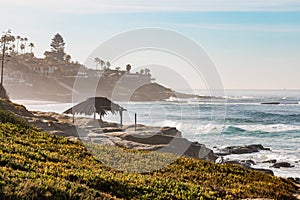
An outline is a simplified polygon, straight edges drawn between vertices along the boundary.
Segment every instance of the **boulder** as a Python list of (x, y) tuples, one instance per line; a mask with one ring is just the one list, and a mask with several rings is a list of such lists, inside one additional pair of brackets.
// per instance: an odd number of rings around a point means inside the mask
[(135, 134), (125, 134), (121, 136), (120, 137), (124, 140), (132, 141), (135, 142), (143, 144), (154, 145), (165, 145), (164, 147), (160, 149), (161, 152), (165, 152), (172, 153), (178, 155), (182, 155), (187, 157), (191, 157), (200, 159), (212, 161), (214, 162), (217, 158), (217, 157), (213, 152), (212, 150), (197, 142), (191, 142), (184, 138), (174, 137), (166, 135), (158, 134), (151, 134), (153, 135), (145, 134), (146, 135), (141, 134), (137, 134), (133, 133)]
[(269, 167), (278, 168), (282, 168), (280, 167), (289, 168), (295, 167), (294, 166), (287, 162), (280, 162), (276, 163), (273, 165)]
[(256, 165), (256, 162), (252, 160), (248, 159), (250, 160), (241, 160), (240, 162), (249, 166), (254, 165)]
[(176, 137), (182, 137), (182, 133), (174, 127), (162, 127), (159, 132), (159, 134), (171, 136)]
[(200, 144), (197, 142), (192, 142), (191, 144), (184, 154), (185, 155), (190, 157), (197, 158), (205, 160), (207, 160), (215, 162), (215, 160), (219, 157), (215, 155), (212, 150), (206, 147), (202, 144)]
[(124, 129), (116, 127), (106, 127), (101, 130), (105, 133), (114, 132), (124, 132)]
[(277, 160), (275, 159), (271, 159), (273, 160), (268, 160), (261, 162), (264, 163), (272, 163), (273, 164), (277, 162)]
[(254, 145), (238, 146), (233, 146), (227, 147), (221, 150), (222, 151), (218, 154), (230, 155), (231, 154), (246, 154), (258, 152), (261, 150), (271, 150), (268, 148), (263, 147), (261, 144), (252, 144)]
[(125, 134), (120, 137), (125, 140), (141, 143), (144, 144), (155, 145), (168, 144), (175, 138), (166, 135), (154, 134), (150, 135), (132, 134)]

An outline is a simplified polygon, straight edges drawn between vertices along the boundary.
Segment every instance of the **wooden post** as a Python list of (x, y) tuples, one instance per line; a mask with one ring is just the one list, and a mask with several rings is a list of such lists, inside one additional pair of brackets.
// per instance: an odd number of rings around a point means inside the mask
[(135, 112), (135, 132), (137, 128), (137, 114)]
[(122, 129), (123, 118), (122, 113), (124, 111), (120, 110), (119, 114), (120, 112), (120, 125)]
[(75, 119), (75, 114), (73, 114), (73, 118), (72, 119), (74, 125)]
[(94, 112), (94, 122), (96, 119), (96, 112)]

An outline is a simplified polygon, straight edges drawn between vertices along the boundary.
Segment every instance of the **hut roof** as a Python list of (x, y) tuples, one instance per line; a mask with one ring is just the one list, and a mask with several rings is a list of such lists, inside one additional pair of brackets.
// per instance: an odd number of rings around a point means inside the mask
[(127, 110), (117, 104), (114, 103), (108, 99), (104, 97), (92, 97), (82, 102), (63, 112), (65, 114), (80, 114), (91, 115), (95, 112), (102, 116), (110, 112), (114, 114), (118, 112), (126, 111)]

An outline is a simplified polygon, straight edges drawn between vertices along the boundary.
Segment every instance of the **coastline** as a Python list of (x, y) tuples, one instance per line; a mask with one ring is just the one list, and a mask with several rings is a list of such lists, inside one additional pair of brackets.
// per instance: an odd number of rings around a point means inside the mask
[[(83, 142), (89, 142), (116, 146), (128, 149), (154, 151), (164, 148), (169, 150), (170, 153), (177, 153), (171, 150), (185, 143), (187, 147), (183, 152), (179, 152), (179, 155), (216, 162), (220, 164), (237, 164), (244, 167), (274, 175), (273, 170), (268, 169), (267, 167), (263, 168), (257, 167), (255, 162), (250, 159), (246, 160), (234, 159), (229, 159), (225, 156), (235, 156), (252, 155), (261, 151), (270, 151), (271, 149), (266, 148), (261, 145), (256, 145), (250, 144), (245, 146), (229, 147), (216, 151), (216, 149), (209, 149), (203, 144), (189, 141), (183, 137), (180, 131), (173, 127), (161, 127), (138, 124), (135, 131), (134, 125), (124, 125), (121, 129), (117, 123), (110, 122), (96, 121), (90, 118), (82, 117), (75, 117), (75, 123), (72, 122), (72, 117), (52, 112), (31, 111), (35, 117), (27, 119), (29, 123), (51, 134), (53, 134), (66, 137), (72, 140), (80, 140)], [(178, 146), (168, 147), (169, 143), (176, 141), (177, 139)], [(300, 177), (292, 177), (296, 179)], [(230, 150), (235, 147), (235, 150)]]
[[(275, 164), (273, 163), (269, 163), (265, 161), (271, 160), (276, 158), (277, 153), (272, 147), (270, 151), (257, 149), (256, 148), (254, 152), (246, 154), (240, 154), (220, 155), (224, 157), (223, 162), (233, 163), (233, 161), (242, 165), (245, 165), (245, 161), (249, 160), (253, 163), (246, 162), (247, 167), (270, 170), (274, 172), (277, 176), (288, 178), (288, 177), (299, 178), (297, 173), (293, 173), (292, 171), (297, 169), (292, 167), (292, 166), (298, 163), (291, 162), (285, 159), (277, 159), (277, 162), (290, 162), (291, 167), (283, 168), (277, 168), (269, 167)], [(53, 103), (55, 102), (40, 102), (39, 106), (31, 105), (33, 106), (28, 105), (30, 111), (31, 109), (38, 110), (40, 109), (48, 111), (48, 109), (53, 116), (53, 107), (58, 108), (54, 110), (54, 111), (60, 113), (67, 107), (71, 107), (71, 104), (60, 104), (59, 102)], [(94, 136), (94, 140), (98, 140), (95, 138), (98, 136), (102, 138), (103, 141), (104, 137), (110, 138), (110, 136), (112, 140), (116, 140), (121, 141), (120, 138), (121, 136), (120, 131), (116, 132), (117, 137), (113, 137), (113, 133), (108, 134), (106, 133), (101, 133), (101, 137), (98, 133), (102, 132), (98, 130)], [(226, 149), (224, 148), (229, 147), (232, 145), (222, 146), (222, 149), (220, 145), (215, 146), (209, 145), (205, 147), (214, 151), (214, 153), (220, 153), (220, 151)], [(159, 132), (159, 127), (168, 126), (175, 127), (175, 124), (169, 124), (163, 125), (155, 124), (156, 132), (152, 132), (152, 135)], [(123, 144), (127, 148), (132, 148), (133, 145), (137, 148), (140, 144), (129, 145), (125, 145), (124, 138), (123, 140)], [(200, 140), (196, 140), (202, 144), (207, 145), (205, 137)], [(240, 145), (239, 148), (243, 148), (245, 146), (255, 144), (261, 144), (259, 143), (245, 143), (247, 144)], [(83, 117), (82, 120), (87, 120), (83, 126), (86, 126), (88, 119), (89, 119), (91, 124), (92, 119)], [(150, 129), (153, 125), (144, 126), (144, 130), (141, 133), (145, 132), (146, 127)], [(65, 117), (67, 116), (61, 116), (58, 114), (54, 114), (59, 118)], [(189, 138), (183, 131), (183, 138)], [(112, 144), (112, 142), (107, 142), (110, 141), (106, 139), (106, 142)], [(25, 103), (20, 101), (16, 101), (19, 103)], [(111, 118), (111, 121), (115, 121), (115, 119)], [(151, 149), (148, 144), (147, 148)], [(72, 131), (75, 133), (72, 135), (76, 134), (76, 131)], [(156, 147), (151, 148), (156, 150)], [(124, 132), (126, 132), (126, 127), (125, 128)], [(73, 124), (70, 121), (69, 124)], [(127, 131), (131, 131), (129, 128)], [(47, 103), (52, 103), (48, 105)], [(45, 127), (48, 129), (50, 127)], [(196, 141), (192, 139), (191, 141)], [(58, 126), (62, 126), (61, 124)], [(201, 138), (203, 137), (201, 134)]]
[[(10, 105), (10, 104), (5, 107), (18, 115), (24, 117), (29, 123), (38, 127), (41, 131), (45, 131), (49, 134), (64, 136), (69, 140), (77, 143), (79, 136), (73, 135), (78, 133), (76, 128), (72, 124), (72, 117), (66, 116), (51, 112), (45, 112), (35, 111), (31, 112), (27, 110), (24, 106), (20, 105)], [(77, 122), (77, 126), (82, 127), (86, 130), (99, 131), (90, 136), (90, 141), (94, 140), (98, 143), (103, 144), (103, 139), (107, 139), (104, 144), (109, 141), (112, 142), (111, 145), (118, 146), (128, 149), (133, 149), (151, 151), (155, 150), (162, 147), (160, 145), (156, 144), (157, 139), (150, 140), (151, 147), (154, 147), (153, 144), (158, 145), (154, 148), (150, 148), (149, 144), (143, 144), (141, 147), (140, 141), (133, 141), (129, 139), (137, 132), (133, 130), (133, 126), (124, 126), (124, 129), (119, 128), (116, 123), (103, 123), (103, 128), (101, 131), (93, 129), (96, 127), (92, 119), (85, 118), (78, 118)], [(139, 133), (144, 133), (148, 138), (149, 134), (152, 136), (154, 131), (155, 136), (159, 135), (159, 141), (163, 140), (167, 138), (181, 138), (181, 133), (177, 130), (170, 127), (166, 128), (156, 127), (152, 127), (141, 125), (139, 125), (137, 129), (138, 129)], [(238, 166), (234, 167), (236, 163), (228, 163), (225, 165), (218, 165), (221, 166), (228, 166), (229, 168), (236, 169), (242, 168)], [(211, 159), (206, 153), (205, 157), (197, 158), (201, 160), (207, 160), (212, 161), (216, 158)], [(204, 146), (198, 143), (196, 146), (202, 148)], [(192, 155), (185, 154), (186, 157), (195, 157)], [(293, 195), (299, 197), (299, 187), (298, 189), (298, 193)], [(102, 136), (100, 140), (97, 141), (98, 136)], [(114, 139), (110, 141), (109, 137), (114, 137)], [(169, 140), (165, 140), (165, 144), (169, 142)], [(199, 156), (199, 151), (195, 153)], [(297, 187), (293, 182), (293, 187)], [(248, 170), (246, 167), (242, 170)], [(157, 131), (161, 131), (158, 135)], [(140, 137), (144, 140), (146, 138)], [(255, 170), (251, 170), (247, 172), (254, 171)], [(87, 134), (91, 134), (88, 131)], [(209, 153), (212, 153), (209, 149)], [(280, 180), (285, 180), (283, 179), (277, 179)], [(125, 128), (126, 132), (124, 132)], [(126, 140), (124, 143), (124, 139)]]

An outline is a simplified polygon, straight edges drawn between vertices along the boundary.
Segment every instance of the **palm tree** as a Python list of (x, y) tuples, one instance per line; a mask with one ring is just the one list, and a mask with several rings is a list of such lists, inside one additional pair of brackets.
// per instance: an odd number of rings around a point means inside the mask
[(66, 55), (65, 58), (65, 59), (68, 63), (69, 61), (70, 63), (71, 57), (70, 55)]
[(35, 47), (33, 43), (31, 43), (28, 45), (30, 48), (30, 53), (32, 53), (32, 49)]
[(23, 53), (24, 55), (25, 45), (23, 43), (20, 45), (21, 53)]
[(100, 60), (97, 56), (94, 60), (94, 61), (96, 64), (96, 71), (97, 69), (97, 68), (100, 63)]
[(14, 43), (12, 46), (12, 52), (14, 52), (15, 47), (16, 47)]
[(103, 67), (105, 64), (106, 63), (102, 60), (100, 60), (100, 64), (102, 69), (103, 69)]
[(22, 50), (21, 46), (25, 44), (23, 44), (24, 38), (20, 38), (21, 43), (20, 47), (21, 53), (22, 55), (24, 47), (23, 48)]
[(26, 48), (26, 43), (28, 40), (25, 36), (24, 41), (25, 41), (24, 48), (24, 52)]
[(150, 69), (146, 68), (145, 69), (144, 71), (146, 75), (150, 75)]
[(106, 64), (107, 68), (109, 69), (111, 65), (109, 61), (107, 61)]
[(126, 67), (127, 72), (129, 73), (131, 69), (131, 65), (129, 64), (127, 64)]
[(21, 38), (22, 37), (18, 36), (16, 37), (17, 41), (17, 52), (18, 54), (19, 42)]
[(12, 34), (9, 38), (9, 41), (12, 42), (12, 46), (13, 46), (15, 41), (15, 38)]

